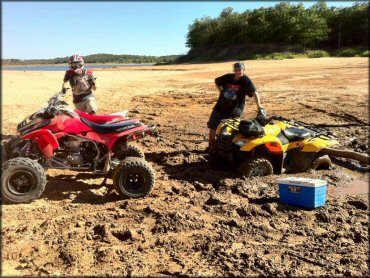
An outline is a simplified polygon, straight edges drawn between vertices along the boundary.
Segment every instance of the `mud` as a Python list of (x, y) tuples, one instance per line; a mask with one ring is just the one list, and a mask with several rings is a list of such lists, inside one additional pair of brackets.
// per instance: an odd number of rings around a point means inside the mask
[[(162, 139), (146, 138), (139, 142), (157, 173), (156, 187), (148, 198), (139, 200), (123, 199), (109, 189), (111, 182), (101, 187), (102, 177), (87, 173), (49, 170), (47, 189), (41, 198), (29, 204), (2, 206), (2, 275), (25, 275), (42, 276), (69, 275), (193, 276), (286, 275), (303, 276), (369, 276), (368, 214), (369, 210), (368, 191), (347, 191), (342, 188), (361, 184), (361, 189), (368, 184), (368, 167), (345, 159), (335, 160), (336, 167), (331, 170), (314, 171), (291, 175), (327, 179), (330, 192), (325, 206), (317, 209), (303, 209), (279, 203), (277, 180), (285, 175), (246, 179), (239, 176), (234, 169), (213, 169), (208, 165), (205, 153), (207, 134), (205, 127), (211, 110), (217, 98), (213, 88), (206, 87), (190, 93), (186, 89), (174, 86), (154, 94), (133, 96), (128, 106), (132, 107), (130, 116), (157, 125)], [(324, 86), (325, 94), (311, 86), (317, 78), (307, 83), (296, 83), (307, 86), (299, 98), (297, 92), (283, 86), (269, 74), (263, 93), (264, 105), (270, 113), (307, 122), (329, 125), (330, 130), (336, 133), (344, 148), (364, 152), (368, 151), (368, 129), (367, 106), (359, 105), (367, 101), (366, 91), (354, 86), (356, 99), (349, 103), (348, 87), (338, 92), (336, 86)], [(343, 63), (342, 69), (322, 70), (322, 74), (330, 72), (341, 74), (342, 79), (349, 78)], [(291, 82), (304, 82), (304, 73), (295, 79)], [(246, 118), (255, 114), (251, 103)], [(189, 72), (175, 71), (184, 74)]]

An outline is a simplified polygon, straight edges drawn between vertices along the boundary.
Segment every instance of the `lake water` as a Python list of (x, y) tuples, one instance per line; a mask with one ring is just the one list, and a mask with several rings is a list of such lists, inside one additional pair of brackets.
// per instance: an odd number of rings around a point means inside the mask
[[(1, 70), (25, 71), (65, 71), (69, 69), (68, 65), (44, 65), (40, 66), (16, 66), (8, 67), (10, 66), (1, 67)], [(108, 64), (110, 65), (103, 64), (85, 65), (85, 68), (92, 68), (99, 69), (110, 68), (127, 67), (150, 66), (154, 65), (153, 63), (147, 64), (141, 63), (143, 64)]]

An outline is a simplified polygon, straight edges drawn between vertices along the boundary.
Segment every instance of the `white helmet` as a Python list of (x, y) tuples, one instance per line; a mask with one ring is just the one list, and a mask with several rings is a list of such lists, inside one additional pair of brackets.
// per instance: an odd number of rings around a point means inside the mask
[[(83, 68), (84, 66), (84, 61), (83, 57), (76, 54), (75, 54), (70, 57), (69, 58), (68, 63), (70, 67), (70, 69), (75, 70), (79, 68)], [(71, 64), (76, 64), (76, 66), (75, 66)]]

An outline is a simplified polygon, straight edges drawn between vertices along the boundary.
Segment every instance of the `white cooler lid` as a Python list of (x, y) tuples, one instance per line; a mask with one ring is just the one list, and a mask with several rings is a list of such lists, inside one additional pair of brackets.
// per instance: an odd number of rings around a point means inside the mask
[(279, 184), (299, 185), (310, 187), (318, 187), (322, 186), (327, 185), (327, 181), (326, 180), (316, 179), (307, 178), (299, 177), (286, 177), (288, 178), (283, 178), (278, 180)]

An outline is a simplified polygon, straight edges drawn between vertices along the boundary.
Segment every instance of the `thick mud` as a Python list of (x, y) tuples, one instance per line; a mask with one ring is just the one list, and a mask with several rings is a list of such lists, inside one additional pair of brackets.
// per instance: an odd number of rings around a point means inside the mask
[[(233, 169), (215, 170), (208, 165), (205, 154), (207, 133), (204, 127), (215, 97), (208, 94), (176, 94), (172, 93), (156, 96), (136, 97), (131, 101), (136, 110), (131, 111), (131, 116), (140, 118), (149, 123), (157, 123), (162, 138), (159, 142), (154, 138), (146, 138), (140, 143), (146, 152), (146, 156), (157, 172), (157, 184), (150, 197), (140, 200), (123, 200), (115, 193), (100, 185), (102, 178), (86, 173), (49, 171), (49, 182), (42, 198), (26, 205), (8, 205), (3, 208), (2, 255), (4, 270), (14, 274), (49, 275), (233, 275), (347, 275), (368, 275), (368, 195), (330, 194), (324, 207), (313, 210), (300, 209), (279, 202), (277, 181), (280, 176), (246, 179), (240, 177)], [(366, 182), (366, 168), (350, 161), (340, 161), (341, 165), (332, 170), (307, 172), (295, 175), (327, 179), (331, 193), (342, 183), (360, 179)], [(344, 140), (347, 134), (361, 132), (364, 127), (355, 125), (343, 133), (341, 127), (335, 128)], [(365, 138), (359, 137), (355, 147), (350, 140), (345, 146), (352, 149), (366, 150)]]

